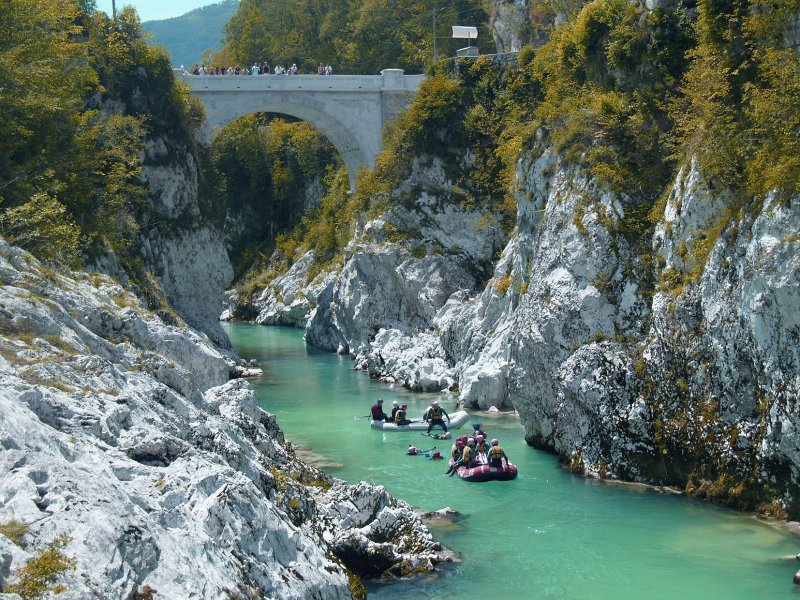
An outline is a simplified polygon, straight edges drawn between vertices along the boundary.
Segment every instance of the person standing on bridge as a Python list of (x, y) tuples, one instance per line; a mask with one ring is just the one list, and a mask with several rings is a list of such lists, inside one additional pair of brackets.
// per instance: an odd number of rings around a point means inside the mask
[(252, 68), (251, 71), (251, 75), (256, 76), (254, 75), (259, 75), (260, 68), (258, 64), (256, 63), (255, 63)]
[(325, 66), (320, 62), (318, 67), (317, 74), (320, 75), (324, 75), (325, 73)]

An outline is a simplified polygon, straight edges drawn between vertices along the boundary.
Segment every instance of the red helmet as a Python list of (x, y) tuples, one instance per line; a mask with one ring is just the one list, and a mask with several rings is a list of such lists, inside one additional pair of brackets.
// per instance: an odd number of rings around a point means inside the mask
[(403, 403), (402, 406), (403, 409), (406, 409), (408, 405), (405, 403)]
[(440, 452), (438, 450), (434, 452), (433, 455), (434, 458), (440, 458), (441, 456)]

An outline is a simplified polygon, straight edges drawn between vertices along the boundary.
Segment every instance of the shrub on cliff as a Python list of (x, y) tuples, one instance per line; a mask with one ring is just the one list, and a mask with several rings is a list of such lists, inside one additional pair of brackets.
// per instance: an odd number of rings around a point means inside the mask
[(681, 9), (645, 11), (624, 0), (595, 0), (584, 7), (571, 22), (556, 30), (549, 41), (539, 50), (528, 71), (544, 92), (541, 104), (536, 109), (536, 114), (556, 147), (569, 161), (586, 166), (599, 182), (640, 202), (651, 204), (660, 195), (674, 168), (666, 138), (672, 125), (664, 103), (674, 92), (688, 64), (682, 55), (693, 45), (693, 36), (686, 12)]
[(722, 3), (706, 0), (698, 3), (698, 30), (700, 43), (691, 55), (691, 67), (683, 83), (683, 96), (675, 102), (674, 109), (678, 138), (683, 152), (697, 156), (706, 175), (734, 191), (740, 190), (747, 195), (763, 196), (769, 190), (778, 189), (790, 194), (800, 191), (800, 139), (797, 134), (800, 127), (800, 58), (786, 38), (787, 29), (800, 10), (798, 0), (775, 0), (768, 2), (737, 1)]

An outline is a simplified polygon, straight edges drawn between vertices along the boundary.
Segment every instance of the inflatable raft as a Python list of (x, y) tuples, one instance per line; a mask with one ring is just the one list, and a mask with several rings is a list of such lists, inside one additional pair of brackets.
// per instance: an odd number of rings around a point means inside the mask
[[(471, 482), (482, 482), (494, 480), (505, 481), (512, 480), (517, 477), (517, 468), (514, 464), (503, 461), (503, 466), (499, 468), (492, 467), (488, 464), (483, 464), (468, 468), (461, 466), (456, 469), (456, 473), (461, 479)], [(454, 460), (450, 460), (451, 467)]]
[[(371, 428), (384, 431), (427, 431), (429, 423), (420, 419), (418, 420), (412, 420), (412, 423), (400, 426), (392, 422), (376, 421), (371, 421)], [(469, 415), (465, 410), (460, 410), (450, 415), (449, 423), (446, 418), (444, 420), (449, 429), (458, 429), (469, 420)], [(443, 430), (438, 426), (434, 426), (432, 432), (441, 433)]]

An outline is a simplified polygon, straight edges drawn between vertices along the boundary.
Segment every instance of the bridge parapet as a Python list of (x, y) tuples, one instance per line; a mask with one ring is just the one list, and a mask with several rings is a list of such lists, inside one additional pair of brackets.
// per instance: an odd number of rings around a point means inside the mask
[(262, 75), (197, 75), (185, 74), (178, 76), (195, 90), (232, 91), (236, 90), (249, 91), (271, 90), (332, 92), (339, 91), (353, 92), (361, 90), (377, 92), (387, 90), (414, 93), (425, 78), (425, 75), (405, 75), (403, 69), (385, 69), (378, 75)]

